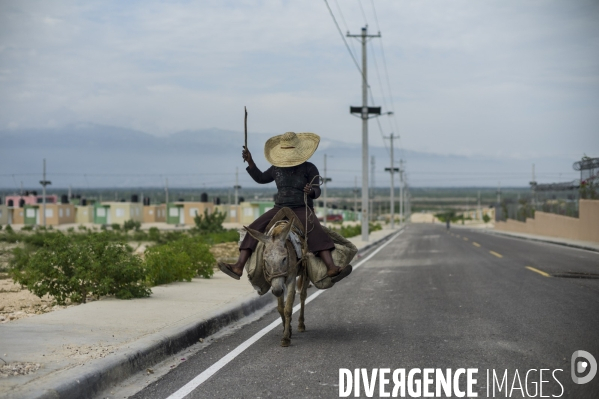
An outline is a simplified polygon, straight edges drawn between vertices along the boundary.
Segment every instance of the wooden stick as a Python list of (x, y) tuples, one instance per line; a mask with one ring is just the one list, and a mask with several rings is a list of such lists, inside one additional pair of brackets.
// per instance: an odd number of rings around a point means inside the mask
[(245, 148), (247, 151), (247, 115), (248, 115), (246, 107), (244, 105), (245, 116), (244, 121), (245, 139)]

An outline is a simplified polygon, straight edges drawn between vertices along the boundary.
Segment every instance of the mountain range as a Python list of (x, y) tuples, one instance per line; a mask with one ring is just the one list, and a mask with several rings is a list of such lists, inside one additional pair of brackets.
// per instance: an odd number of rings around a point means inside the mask
[[(234, 185), (237, 167), (239, 184), (247, 186), (255, 184), (243, 169), (247, 166), (240, 160), (244, 133), (214, 128), (182, 131), (161, 137), (130, 129), (86, 123), (51, 129), (34, 129), (0, 130), (0, 189), (17, 188), (22, 181), (25, 187), (37, 187), (42, 177), (42, 160), (46, 158), (48, 178), (54, 187), (154, 187), (164, 185), (167, 178), (171, 187), (225, 187)], [(531, 165), (535, 163), (539, 182), (569, 181), (577, 176), (570, 165), (578, 159), (557, 158), (517, 159), (435, 154), (404, 149), (400, 151), (395, 149), (396, 162), (403, 156), (408, 182), (414, 186), (495, 186), (501, 181), (501, 186), (527, 186), (531, 178)], [(352, 187), (356, 179), (361, 185), (362, 145), (323, 138), (318, 149), (311, 160), (324, 176), (324, 154), (327, 154), (327, 175), (332, 178), (331, 186)], [(375, 186), (388, 186), (390, 179), (384, 168), (390, 167), (389, 148), (371, 146), (369, 155), (375, 158)], [(263, 144), (271, 135), (258, 133), (250, 133), (248, 145), (258, 166), (265, 170), (268, 165), (262, 153)]]

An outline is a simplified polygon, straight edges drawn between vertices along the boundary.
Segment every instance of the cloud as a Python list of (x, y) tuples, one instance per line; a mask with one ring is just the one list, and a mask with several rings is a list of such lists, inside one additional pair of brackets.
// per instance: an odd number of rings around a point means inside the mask
[[(14, 0), (0, 3), (0, 127), (43, 127), (88, 122), (119, 126), (164, 135), (180, 130), (214, 127), (240, 130), (243, 105), (250, 109), (250, 130), (277, 133), (289, 130), (315, 131), (324, 137), (358, 143), (361, 139), (361, 122), (348, 114), (348, 106), (361, 104), (361, 80), (323, 2), (260, 1), (144, 2), (97, 1), (23, 2)], [(376, 20), (369, 2), (363, 2), (371, 32), (380, 26), (396, 119), (381, 118), (382, 132), (375, 121), (370, 122), (371, 144), (382, 145), (382, 134), (400, 133), (402, 145), (415, 150), (468, 155), (521, 156), (562, 154), (570, 156), (599, 150), (597, 134), (599, 97), (599, 53), (597, 49), (599, 7), (595, 1), (465, 1), (437, 2), (376, 0)], [(369, 77), (376, 104), (391, 107), (386, 79), (379, 38), (370, 41)], [(365, 21), (357, 3), (329, 1), (342, 29), (358, 33)], [(352, 48), (359, 50), (359, 44), (350, 41)]]

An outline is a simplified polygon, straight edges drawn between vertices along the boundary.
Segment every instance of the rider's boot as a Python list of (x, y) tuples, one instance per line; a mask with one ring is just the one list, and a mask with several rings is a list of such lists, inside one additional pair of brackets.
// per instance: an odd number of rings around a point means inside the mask
[(332, 280), (335, 283), (341, 280), (346, 277), (351, 273), (352, 269), (351, 265), (341, 268), (335, 265), (333, 260), (332, 255), (330, 250), (323, 250), (318, 253), (318, 255), (323, 261), (327, 268), (327, 274)]
[(250, 258), (252, 251), (251, 249), (240, 249), (239, 257), (236, 263), (232, 264), (228, 264), (223, 262), (218, 262), (219, 269), (229, 276), (233, 278), (238, 279), (242, 276), (244, 267), (248, 259)]

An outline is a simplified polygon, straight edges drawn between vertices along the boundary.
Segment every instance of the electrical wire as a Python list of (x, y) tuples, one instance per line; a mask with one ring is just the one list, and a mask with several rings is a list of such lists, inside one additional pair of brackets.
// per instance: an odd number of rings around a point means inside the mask
[(324, 0), (325, 3), (341, 37), (353, 61), (361, 76), (363, 77), (363, 73), (356, 60), (343, 34), (331, 9), (327, 0)]

